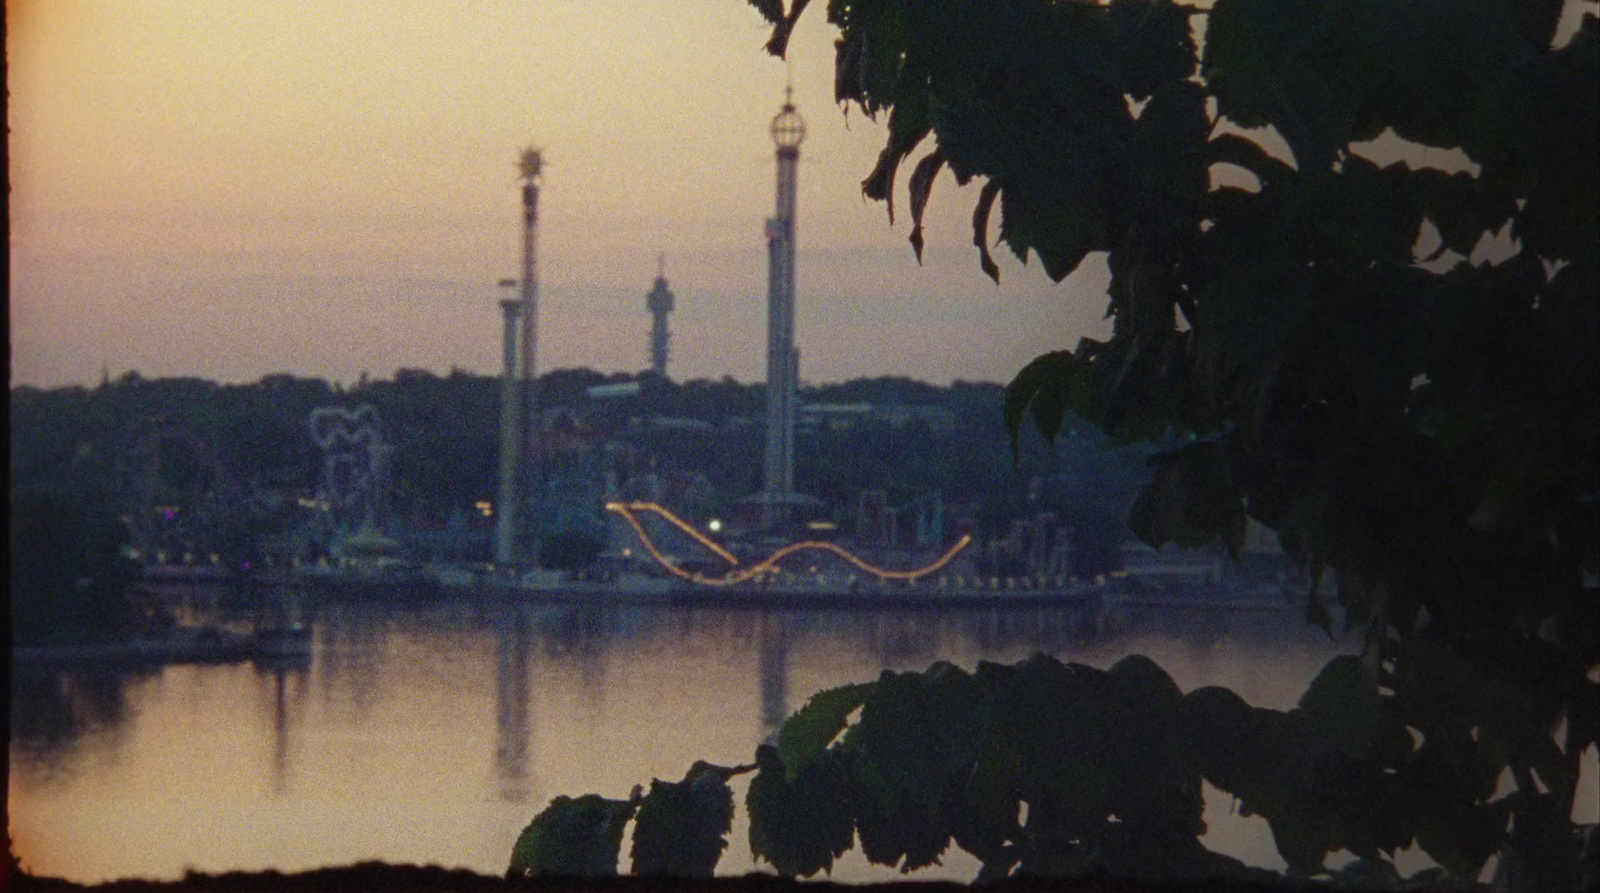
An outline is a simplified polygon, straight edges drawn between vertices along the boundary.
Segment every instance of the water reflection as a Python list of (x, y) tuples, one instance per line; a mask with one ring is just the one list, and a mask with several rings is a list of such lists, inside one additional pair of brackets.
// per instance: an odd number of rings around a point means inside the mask
[(566, 606), (541, 613), (539, 628), (543, 653), (553, 662), (577, 670), (584, 699), (591, 704), (598, 704), (604, 700), (607, 657), (615, 639), (626, 636), (627, 628), (622, 622), (621, 609), (614, 607)]
[(14, 767), (31, 773), (42, 781), (70, 772), (83, 738), (90, 736), (108, 736), (113, 743), (129, 718), (126, 686), (135, 676), (112, 668), (96, 667), (68, 670), (31, 665), (13, 665), (10, 717)]
[(281, 793), (287, 790), (288, 782), (287, 762), (288, 758), (288, 715), (286, 691), (286, 671), (278, 671), (272, 674), (274, 682), (274, 731), (273, 774), (275, 790)]
[(374, 696), (380, 684), (380, 663), (385, 651), (384, 613), (377, 607), (365, 604), (337, 602), (325, 607), (321, 615), (322, 637), (321, 659), (324, 666), (321, 676), (322, 700), (337, 712), (348, 726), (358, 726), (370, 719)]
[(789, 642), (786, 623), (782, 614), (764, 611), (758, 616), (759, 656), (758, 669), (760, 696), (760, 723), (761, 737), (769, 742), (775, 740), (777, 731), (790, 713), (787, 702), (787, 670)]
[(532, 645), (532, 627), (522, 611), (514, 609), (495, 612), (493, 621), (496, 633), (496, 711), (495, 766), (499, 783), (499, 796), (502, 800), (521, 803), (528, 798), (528, 767), (531, 730), (529, 716), (529, 658)]
[(272, 692), (272, 745), (271, 770), (273, 789), (281, 795), (290, 789), (290, 734), (291, 718), (299, 719), (304, 716), (308, 671), (307, 667), (267, 666), (258, 665), (256, 669), (264, 679), (270, 680)]
[[(140, 676), (108, 670), (46, 673), (21, 667), (13, 682), (12, 810), (16, 843), (38, 871), (90, 882), (125, 876), (177, 877), (188, 866), (211, 872), (269, 865), (289, 869), (372, 858), (465, 865), (490, 873), (502, 870), (507, 847), (535, 808), (557, 794), (624, 796), (634, 783), (680, 776), (695, 759), (742, 763), (815, 691), (948, 659), (969, 669), (982, 659), (1014, 663), (1035, 650), (1105, 667), (1130, 650), (1152, 654), (1185, 689), (1220, 682), (1261, 706), (1287, 707), (1335, 648), (1291, 611), (1275, 617), (1126, 612), (1113, 618), (1090, 609), (866, 611), (799, 611), (460, 601), (429, 608), (354, 601), (324, 604), (310, 612), (315, 644), (310, 665), (170, 667)], [(748, 854), (729, 852), (730, 870), (748, 867)], [(97, 853), (96, 865), (81, 864), (84, 852)]]

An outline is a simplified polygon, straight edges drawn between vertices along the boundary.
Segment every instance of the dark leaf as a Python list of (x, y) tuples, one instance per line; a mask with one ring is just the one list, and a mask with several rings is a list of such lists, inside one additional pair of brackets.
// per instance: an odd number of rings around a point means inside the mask
[(1036, 358), (1021, 370), (1007, 386), (1003, 408), (1003, 417), (1011, 442), (1014, 461), (1020, 457), (1020, 437), (1023, 418), (1031, 410), (1041, 433), (1047, 438), (1054, 440), (1066, 412), (1079, 398), (1077, 391), (1077, 369), (1072, 351), (1055, 351)]
[(1378, 736), (1381, 719), (1380, 702), (1375, 680), (1369, 678), (1358, 656), (1344, 655), (1333, 659), (1324, 666), (1297, 704), (1310, 731), (1337, 747), (1353, 759), (1362, 760), (1370, 756)]
[(856, 799), (856, 825), (864, 855), (875, 864), (898, 867), (904, 874), (936, 863), (949, 844), (951, 833), (942, 820), (942, 810), (931, 812), (904, 793), (896, 810), (884, 812), (869, 791), (861, 790)]
[(1498, 231), (1516, 211), (1514, 197), (1493, 181), (1463, 173), (1448, 174), (1424, 168), (1408, 176), (1408, 186), (1414, 193), (1418, 211), (1432, 223), (1438, 231), (1442, 242), (1440, 250), (1450, 250), (1465, 257), (1470, 254), (1486, 234)]
[(855, 835), (851, 812), (849, 776), (836, 750), (827, 750), (800, 772), (792, 783), (786, 780), (787, 773), (776, 748), (764, 745), (757, 749), (758, 772), (751, 782), (746, 801), (750, 824), (750, 847), (753, 855), (767, 860), (781, 875), (807, 877), (831, 868), (835, 859), (851, 847)]
[(1130, 530), (1156, 548), (1171, 541), (1190, 548), (1204, 545), (1219, 537), (1230, 550), (1238, 550), (1246, 520), (1242, 496), (1238, 491), (1220, 441), (1199, 441), (1177, 449), (1158, 454), (1150, 460), (1157, 467), (1152, 480), (1141, 492), (1129, 514)]
[(862, 683), (823, 691), (811, 697), (804, 706), (784, 723), (778, 734), (777, 752), (784, 765), (787, 781), (791, 781), (824, 751), (845, 727), (848, 715), (859, 707), (874, 689), (874, 683)]
[(710, 878), (726, 845), (733, 814), (733, 797), (726, 778), (734, 771), (697, 761), (681, 782), (671, 783), (653, 780), (637, 811), (632, 846), (632, 872), (637, 875), (660, 875), (685, 878)]
[(1120, 659), (1107, 670), (1106, 677), (1107, 691), (1118, 697), (1127, 705), (1137, 705), (1137, 711), (1155, 714), (1164, 714), (1176, 711), (1183, 694), (1171, 677), (1154, 661), (1144, 655), (1134, 654)]
[(1373, 858), (1360, 858), (1341, 868), (1334, 875), (1331, 883), (1335, 888), (1385, 890), (1394, 889), (1400, 886), (1401, 878), (1393, 863), (1385, 859)]
[(1224, 133), (1210, 140), (1206, 147), (1212, 163), (1223, 163), (1235, 165), (1251, 172), (1260, 180), (1263, 187), (1270, 187), (1282, 182), (1295, 173), (1293, 168), (1268, 154), (1258, 143), (1238, 134)]
[(982, 704), (982, 692), (973, 677), (950, 664), (937, 663), (924, 673), (884, 673), (865, 700), (858, 722), (847, 733), (841, 747), (849, 753), (866, 790), (876, 798), (878, 811), (893, 815), (907, 798), (930, 817), (936, 813), (951, 782), (965, 774), (975, 756), (987, 716)]
[(1390, 640), (1384, 643), (1384, 655), (1390, 667), (1386, 681), (1395, 691), (1408, 723), (1416, 727), (1430, 739), (1444, 735), (1452, 727), (1469, 728), (1482, 722), (1485, 701), (1484, 684), (1480, 674), (1456, 652), (1438, 643), (1425, 641), (1402, 642)]
[(513, 848), (508, 871), (510, 877), (545, 875), (594, 878), (615, 876), (624, 827), (634, 813), (637, 800), (617, 801), (590, 794), (575, 799), (564, 796), (556, 797), (521, 833)]
[(909, 180), (908, 188), (913, 227), (910, 239), (920, 265), (922, 259), (923, 238), (922, 231), (922, 221), (934, 180), (944, 163), (943, 153), (936, 149), (918, 162)]
[(908, 184), (909, 198), (913, 222), (920, 226), (935, 177), (944, 164), (943, 153), (936, 149), (921, 160), (914, 169)]
[(919, 144), (929, 131), (925, 105), (913, 101), (896, 103), (891, 113), (889, 124), (889, 138), (874, 169), (862, 183), (863, 194), (869, 199), (885, 201), (891, 225), (894, 219), (893, 187), (898, 165)]
[(1001, 238), (1025, 264), (1030, 250), (1038, 256), (1048, 276), (1058, 282), (1076, 269), (1090, 251), (1107, 246), (1108, 221), (1100, 219), (1096, 208), (1070, 196), (1045, 194), (1023, 190), (1016, 185), (1010, 185), (1001, 192)]
[(776, 25), (780, 24), (784, 19), (782, 0), (747, 0), (755, 8), (769, 24)]
[(870, 118), (882, 109), (926, 105), (926, 88), (917, 79), (905, 76), (903, 68), (914, 55), (908, 51), (904, 5), (897, 2), (866, 2), (846, 3), (829, 2), (828, 20), (840, 28), (840, 39), (836, 42), (835, 75), (835, 97), (842, 102), (855, 101)]
[(1199, 65), (1189, 23), (1190, 9), (1168, 0), (1112, 0), (1107, 12), (1114, 37), (1124, 90), (1138, 100), (1143, 100), (1167, 83), (1190, 77)]
[(837, 39), (835, 49), (835, 99), (837, 103), (857, 102), (865, 107), (867, 100), (863, 84), (864, 79), (863, 58), (865, 48), (866, 32), (857, 31)]
[(766, 46), (767, 51), (772, 55), (781, 58), (786, 57), (787, 45), (793, 30), (801, 14), (811, 0), (792, 0), (792, 4), (787, 16), (781, 22), (775, 23), (773, 32)]
[(1504, 843), (1510, 803), (1504, 801), (1478, 805), (1437, 796), (1431, 802), (1424, 791), (1423, 803), (1428, 806), (1418, 818), (1415, 833), (1416, 844), (1429, 856), (1450, 872), (1461, 877), (1476, 877), (1490, 855)]
[(1210, 184), (1208, 169), (1215, 148), (1208, 141), (1212, 124), (1206, 111), (1207, 97), (1203, 87), (1188, 81), (1176, 81), (1161, 88), (1153, 95), (1141, 114), (1136, 125), (1137, 143), (1143, 158), (1142, 178), (1151, 184), (1151, 192), (1145, 199), (1154, 205), (1143, 214), (1158, 231), (1191, 234)]
[(1217, 0), (1208, 18), (1202, 73), (1217, 100), (1220, 113), (1245, 127), (1273, 126), (1289, 145), (1301, 172), (1322, 172), (1331, 168), (1341, 147), (1350, 139), (1377, 136), (1362, 116), (1371, 104), (1370, 93), (1381, 81), (1383, 68), (1368, 45), (1346, 33), (1351, 18), (1332, 15), (1322, 3), (1281, 4), (1272, 0)]
[(1131, 655), (1118, 661), (1107, 671), (1102, 692), (1107, 758), (1103, 771), (1110, 778), (1111, 809), (1121, 821), (1122, 830), (1182, 844), (1198, 837), (1205, 830), (1198, 764), (1193, 757), (1192, 745), (1182, 738), (1186, 729), (1182, 692), (1166, 672), (1144, 655)]
[(991, 178), (983, 187), (974, 210), (973, 219), (973, 241), (980, 253), (980, 265), (984, 272), (998, 284), (999, 271), (989, 252), (987, 234), (989, 217), (994, 201), (1000, 190), (1000, 184)]
[(1225, 791), (1241, 797), (1255, 790), (1250, 778), (1264, 769), (1261, 762), (1266, 737), (1270, 732), (1270, 720), (1264, 713), (1253, 708), (1230, 689), (1214, 686), (1197, 688), (1184, 696), (1181, 707), (1186, 740), (1191, 741), (1198, 766), (1204, 777)]
[(1029, 825), (1034, 823), (1033, 805), (1042, 807), (1066, 821), (1099, 825), (1115, 810), (1113, 764), (1117, 758), (1110, 747), (1108, 731), (1116, 717), (1099, 694), (1107, 674), (1083, 665), (1062, 663), (1045, 655), (1036, 655), (1018, 666), (996, 693), (993, 725), (970, 783), (974, 801), (984, 804), (984, 813), (997, 830), (1016, 823), (1015, 804), (1019, 799), (1030, 803)]
[(1519, 35), (1531, 46), (1541, 50), (1549, 47), (1556, 33), (1565, 4), (1564, 0), (1519, 0), (1509, 4), (1511, 13), (1517, 22)]

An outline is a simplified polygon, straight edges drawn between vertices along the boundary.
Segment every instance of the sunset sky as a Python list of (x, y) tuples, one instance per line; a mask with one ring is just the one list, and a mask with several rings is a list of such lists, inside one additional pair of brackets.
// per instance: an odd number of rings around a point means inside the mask
[(976, 183), (960, 190), (946, 173), (932, 195), (926, 265), (919, 268), (907, 244), (908, 220), (890, 226), (882, 204), (863, 201), (858, 188), (882, 145), (882, 126), (832, 104), (832, 32), (819, 5), (802, 20), (787, 65), (762, 52), (767, 26), (743, 0), (470, 0), (8, 0), (11, 384), (93, 384), (102, 374), (191, 375), (238, 383), (281, 371), (347, 382), (408, 367), (498, 371), (500, 279), (516, 275), (520, 242), (516, 156), (530, 141), (544, 149), (539, 367), (635, 371), (647, 366), (645, 299), (661, 252), (677, 298), (670, 375), (761, 380), (765, 339), (763, 220), (773, 212), (774, 166), (768, 127), (789, 76), (809, 129), (800, 170), (798, 341), (804, 382), (889, 374), (932, 380), (1005, 380), (1034, 355), (1104, 331), (1104, 270), (1087, 269), (1061, 286), (1002, 252), (998, 288), (979, 272), (969, 234)]

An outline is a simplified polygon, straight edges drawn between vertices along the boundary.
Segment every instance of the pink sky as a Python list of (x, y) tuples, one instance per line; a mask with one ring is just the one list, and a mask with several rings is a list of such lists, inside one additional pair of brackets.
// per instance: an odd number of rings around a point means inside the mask
[(765, 340), (763, 219), (773, 213), (773, 155), (767, 128), (790, 74), (810, 135), (802, 148), (798, 336), (806, 382), (891, 374), (932, 380), (1005, 380), (1034, 355), (1104, 330), (1103, 268), (1059, 286), (1004, 256), (998, 288), (978, 272), (968, 228), (975, 191), (942, 178), (932, 198), (927, 264), (919, 268), (906, 243), (907, 220), (890, 227), (883, 205), (862, 200), (858, 187), (881, 147), (882, 126), (832, 104), (832, 34), (819, 7), (802, 22), (789, 66), (762, 53), (765, 23), (741, 0), (684, 3), (384, 0), (8, 0), (12, 384), (54, 385), (97, 382), (103, 369), (248, 382), (278, 370), (351, 382), (364, 371), (383, 378), (399, 367), (495, 372), (499, 358), (498, 280), (516, 274), (520, 241), (515, 159), (520, 148), (535, 141), (549, 160), (542, 201), (540, 367), (644, 368), (649, 320), (643, 305), (661, 251), (677, 298), (670, 375), (760, 380)]

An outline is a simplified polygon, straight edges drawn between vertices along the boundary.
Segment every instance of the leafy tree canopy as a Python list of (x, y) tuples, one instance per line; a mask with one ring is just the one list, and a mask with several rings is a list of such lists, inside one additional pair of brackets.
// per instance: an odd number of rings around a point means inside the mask
[(127, 528), (103, 507), (76, 495), (29, 488), (11, 491), (8, 528), (9, 604), (13, 643), (22, 647), (77, 644), (113, 640), (136, 631), (139, 621), (128, 593), (139, 570), (121, 551), (127, 540)]
[[(899, 165), (926, 146), (909, 179), (914, 245), (921, 246), (921, 218), (937, 174), (947, 166), (959, 184), (981, 177), (973, 237), (990, 275), (990, 219), (999, 204), (998, 240), (1059, 281), (1094, 251), (1108, 256), (1113, 337), (1038, 358), (1008, 388), (1006, 416), (1015, 431), (1027, 414), (1052, 435), (1069, 409), (1123, 438), (1154, 437), (1176, 426), (1201, 439), (1168, 455), (1134, 522), (1148, 540), (1241, 535), (1247, 513), (1278, 530), (1293, 553), (1349, 576), (1345, 607), (1364, 620), (1382, 590), (1389, 623), (1412, 629), (1422, 609), (1463, 635), (1554, 622), (1594, 654), (1592, 602), (1581, 581), (1597, 564), (1597, 266), (1600, 238), (1600, 20), (1590, 14), (1557, 46), (1561, 2), (1416, 3), (1409, 0), (1221, 0), (1208, 12), (1162, 0), (901, 3), (832, 1), (826, 15), (838, 29), (835, 96), (873, 115), (888, 112), (887, 143), (863, 190), (890, 203)], [(1469, 173), (1371, 162), (1360, 144), (1390, 132), (1417, 145), (1462, 151)], [(1499, 233), (1510, 245), (1491, 261), (1475, 248)], [(806, 3), (795, 3), (776, 27), (774, 51)], [(1438, 251), (1419, 255), (1432, 232)]]
[[(1007, 388), (1005, 414), (1014, 434), (1027, 417), (1053, 435), (1069, 410), (1125, 439), (1188, 431), (1189, 443), (1158, 456), (1155, 475), (1129, 520), (1147, 541), (1241, 540), (1247, 516), (1265, 523), (1316, 576), (1335, 568), (1345, 621), (1369, 629), (1365, 673), (1334, 691), (1347, 713), (1384, 684), (1383, 710), (1404, 712), (1411, 729), (1448, 721), (1405, 761), (1486, 760), (1477, 777), (1511, 767), (1520, 799), (1495, 801), (1505, 816), (1403, 827), (1446, 866), (1469, 870), (1484, 842), (1506, 843), (1527, 877), (1570, 883), (1558, 870), (1578, 759), (1600, 733), (1600, 604), (1600, 361), (1600, 17), (1557, 0), (1219, 0), (1207, 10), (1164, 0), (1094, 2), (831, 0), (826, 17), (838, 30), (834, 93), (871, 116), (887, 114), (887, 143), (862, 189), (890, 207), (900, 165), (921, 151), (908, 179), (914, 251), (922, 252), (922, 218), (936, 178), (947, 167), (958, 184), (981, 180), (972, 218), (979, 263), (992, 277), (991, 221), (998, 210), (998, 242), (1060, 281), (1094, 252), (1107, 256), (1113, 336), (1037, 358)], [(1515, 745), (1484, 746), (1486, 701), (1525, 717)], [(756, 4), (775, 26), (769, 50), (781, 56), (803, 0), (782, 15)], [(1492, 795), (1455, 779), (1430, 793), (1487, 809)], [(1453, 150), (1465, 161), (1455, 174), (1414, 163), (1422, 148)], [(1307, 617), (1326, 627), (1332, 620), (1312, 585)], [(1398, 143), (1402, 160), (1382, 164), (1371, 140)]]
[[(1247, 517), (1265, 523), (1312, 573), (1307, 618), (1327, 628), (1333, 621), (1315, 582), (1332, 569), (1346, 625), (1366, 627), (1365, 654), (1329, 663), (1293, 712), (1259, 711), (1220, 688), (1180, 694), (1144, 663), (1096, 673), (1031, 665), (882, 678), (868, 696), (831, 693), (790, 720), (806, 743), (760, 751), (749, 797), (753, 849), (790, 875), (826, 868), (856, 832), (870, 859), (909, 866), (929, 863), (951, 839), (983, 858), (987, 872), (1081, 873), (1133, 846), (1131, 865), (1191, 862), (1196, 778), (1204, 777), (1267, 819), (1290, 870), (1315, 874), (1335, 849), (1361, 856), (1351, 880), (1398, 882), (1392, 852), (1415, 844), (1457, 878), (1475, 878), (1493, 854), (1507, 889), (1591, 889), (1600, 872), (1585, 863), (1571, 819), (1579, 764), (1600, 733), (1600, 152), (1600, 21), (1591, 5), (1542, 0), (1218, 0), (1206, 10), (1165, 0), (829, 0), (825, 16), (836, 29), (835, 97), (887, 122), (885, 145), (862, 190), (894, 211), (895, 180), (906, 162), (913, 250), (921, 256), (924, 212), (940, 173), (978, 186), (972, 221), (979, 266), (998, 278), (990, 248), (1000, 243), (1061, 281), (1095, 253), (1107, 258), (1113, 335), (1037, 358), (1007, 388), (1004, 413), (1015, 437), (1028, 417), (1053, 436), (1069, 411), (1123, 440), (1171, 438), (1129, 522), (1149, 542), (1242, 541)], [(767, 49), (780, 57), (808, 0), (751, 0), (774, 29)], [(1115, 738), (1152, 768), (1132, 779), (1101, 757)], [(1452, 151), (1463, 161), (1454, 173), (1419, 164), (1423, 149)], [(1079, 709), (1105, 722), (1034, 727)], [(859, 703), (861, 717), (834, 745), (824, 740)], [(1111, 711), (1123, 679), (1141, 693)], [(1030, 806), (1025, 826), (1015, 825), (1015, 796)], [(1181, 754), (1160, 751), (1173, 734), (1189, 745)]]

